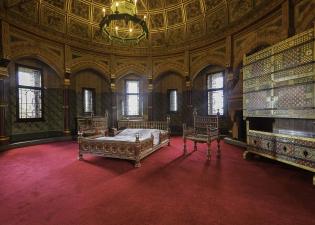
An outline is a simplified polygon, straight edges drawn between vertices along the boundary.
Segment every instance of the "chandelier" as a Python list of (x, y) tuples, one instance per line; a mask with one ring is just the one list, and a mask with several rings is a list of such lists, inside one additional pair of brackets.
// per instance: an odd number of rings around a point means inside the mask
[(146, 22), (146, 16), (140, 18), (137, 14), (137, 0), (127, 0), (121, 1), (112, 0), (111, 10), (111, 14), (107, 14), (105, 8), (103, 8), (103, 17), (100, 23), (100, 28), (102, 34), (107, 36), (110, 40), (115, 40), (120, 42), (129, 43), (137, 43), (141, 40), (145, 38), (147, 39), (149, 31)]

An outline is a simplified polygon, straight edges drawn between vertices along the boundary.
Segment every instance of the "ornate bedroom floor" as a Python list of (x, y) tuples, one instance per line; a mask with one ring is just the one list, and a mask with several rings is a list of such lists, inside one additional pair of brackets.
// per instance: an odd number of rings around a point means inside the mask
[[(216, 159), (214, 149), (211, 163), (206, 161), (206, 145), (199, 145), (198, 151), (186, 156), (182, 156), (182, 138), (173, 138), (170, 147), (163, 148), (143, 160), (141, 169), (135, 169), (131, 162), (91, 156), (85, 156), (85, 161), (77, 161), (77, 145), (74, 141), (40, 145), (11, 150), (0, 154), (0, 225), (7, 225), (100, 225), (189, 225), (193, 224), (200, 225), (204, 224), (219, 225), (308, 225), (315, 224), (315, 189), (312, 183), (312, 174), (305, 171), (263, 159), (247, 161), (242, 159), (242, 150), (222, 142), (222, 156), (220, 160)], [(190, 142), (188, 150), (194, 149)]]

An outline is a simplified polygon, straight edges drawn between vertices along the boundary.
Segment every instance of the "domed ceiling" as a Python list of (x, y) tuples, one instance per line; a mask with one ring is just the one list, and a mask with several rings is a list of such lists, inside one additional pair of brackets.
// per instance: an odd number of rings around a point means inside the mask
[[(271, 1), (255, 0), (138, 0), (138, 15), (147, 15), (150, 34), (149, 39), (140, 43), (139, 47), (154, 47), (177, 46), (196, 41), (197, 39), (208, 38), (223, 31), (226, 28), (235, 24), (242, 18), (260, 7), (262, 1), (264, 4)], [(110, 41), (100, 35), (98, 25), (102, 17), (102, 8), (106, 6), (106, 12), (110, 11), (111, 0), (7, 0), (7, 15), (12, 19), (22, 18), (23, 22), (28, 21), (45, 30), (80, 39), (88, 40), (97, 43), (104, 43), (110, 45)]]

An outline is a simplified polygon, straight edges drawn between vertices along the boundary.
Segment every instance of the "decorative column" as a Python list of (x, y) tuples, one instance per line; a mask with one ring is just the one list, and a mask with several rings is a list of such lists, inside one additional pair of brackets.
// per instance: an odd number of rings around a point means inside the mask
[(185, 80), (186, 80), (185, 85), (186, 83), (186, 91), (185, 95), (186, 101), (186, 111), (185, 109), (186, 115), (186, 123), (190, 125), (192, 124), (192, 114), (193, 110), (192, 95), (192, 83), (191, 81), (188, 73), (186, 73)]
[(64, 112), (64, 135), (67, 136), (71, 134), (70, 127), (70, 118), (69, 101), (69, 97), (70, 79), (70, 70), (68, 67), (66, 70), (64, 81), (64, 89), (63, 93), (64, 101), (63, 100), (64, 104), (63, 106)]
[(282, 10), (283, 26), (283, 31), (284, 35), (288, 38), (294, 36), (296, 33), (294, 21), (294, 16), (295, 18), (294, 11), (294, 2), (291, 0), (287, 0), (282, 3)]
[(192, 102), (192, 86), (189, 76), (187, 76), (185, 77), (186, 81), (186, 85), (187, 99), (187, 105), (190, 109), (191, 108), (193, 107)]
[(111, 119), (112, 117), (111, 126), (113, 127), (117, 127), (117, 97), (115, 81), (115, 76), (113, 75), (111, 75), (111, 101), (112, 111), (111, 115), (112, 113)]
[(153, 120), (153, 81), (152, 77), (149, 77), (148, 82), (148, 119), (149, 121)]
[(2, 58), (0, 58), (0, 145), (6, 144), (8, 143), (10, 138), (7, 134), (6, 125), (8, 117), (8, 112), (7, 114), (8, 108), (7, 91), (5, 87), (5, 84), (9, 76), (7, 67), (10, 61), (10, 60)]

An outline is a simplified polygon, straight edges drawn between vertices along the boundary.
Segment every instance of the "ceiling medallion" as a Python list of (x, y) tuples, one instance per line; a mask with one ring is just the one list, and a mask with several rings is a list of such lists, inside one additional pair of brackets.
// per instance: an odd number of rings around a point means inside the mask
[(125, 43), (139, 43), (139, 41), (145, 38), (147, 39), (149, 33), (146, 21), (146, 15), (142, 18), (137, 16), (137, 0), (127, 0), (121, 1), (123, 0), (117, 1), (113, 0), (111, 6), (111, 14), (106, 14), (106, 10), (107, 9), (103, 8), (103, 17), (100, 23), (101, 34), (108, 36), (110, 40), (117, 41)]

